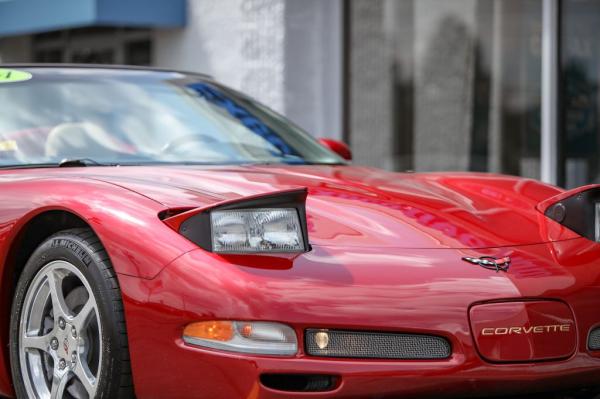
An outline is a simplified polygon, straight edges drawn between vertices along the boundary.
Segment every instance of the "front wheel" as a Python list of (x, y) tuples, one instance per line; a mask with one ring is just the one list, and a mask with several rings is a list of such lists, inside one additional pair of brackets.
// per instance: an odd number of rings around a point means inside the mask
[(133, 396), (126, 333), (120, 292), (114, 272), (106, 254), (98, 239), (90, 229), (74, 229), (61, 232), (51, 237), (36, 250), (29, 260), (18, 282), (12, 309), (10, 329), (10, 346), (11, 364), (15, 389), (19, 398), (124, 398)]

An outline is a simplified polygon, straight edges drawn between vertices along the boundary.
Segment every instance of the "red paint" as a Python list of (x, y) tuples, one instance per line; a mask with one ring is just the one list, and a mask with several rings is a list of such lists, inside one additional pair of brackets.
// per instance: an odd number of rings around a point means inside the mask
[[(261, 386), (257, 379), (262, 372), (335, 373), (342, 378), (335, 397), (391, 396), (445, 393), (459, 395), (477, 390), (499, 393), (595, 384), (600, 370), (600, 353), (589, 353), (585, 347), (589, 329), (599, 325), (600, 285), (600, 246), (547, 219), (536, 208), (538, 203), (561, 193), (560, 189), (526, 179), (488, 174), (403, 174), (349, 166), (279, 166), (175, 167), (147, 167), (40, 169), (0, 171), (0, 308), (6, 316), (12, 296), (12, 261), (22, 227), (34, 216), (48, 209), (68, 210), (86, 220), (102, 240), (118, 274), (124, 299), (134, 379), (138, 397), (277, 398), (306, 397), (302, 394), (278, 393)], [(301, 343), (303, 329), (313, 327), (429, 333), (444, 336), (453, 344), (453, 355), (449, 360), (400, 362), (309, 358), (302, 352), (290, 358), (238, 355), (187, 347), (180, 340), (183, 327), (189, 322), (217, 318), (279, 321), (295, 327)], [(307, 210), (311, 252), (295, 256), (219, 256), (205, 252), (175, 232), (157, 216), (168, 210), (202, 209), (226, 201), (301, 187), (308, 187)], [(469, 308), (475, 304), (492, 301), (518, 301), (525, 300), (561, 300), (571, 308), (576, 321), (577, 348), (568, 359), (535, 363), (494, 364), (483, 359), (476, 349), (469, 322)], [(512, 257), (510, 271), (497, 273), (460, 260), (465, 256)], [(0, 354), (0, 394), (12, 394), (5, 349)], [(0, 321), (0, 344), (6, 349), (7, 318)], [(310, 397), (332, 397), (331, 392)]]
[(545, 217), (534, 209), (537, 204), (548, 197), (561, 193), (559, 189), (530, 180), (504, 176), (480, 174), (410, 174), (390, 173), (371, 168), (343, 166), (234, 166), (209, 168), (171, 167), (78, 168), (69, 170), (15, 171), (13, 176), (31, 175), (45, 178), (59, 176), (69, 179), (93, 178), (114, 184), (117, 192), (124, 188), (140, 193), (167, 208), (204, 208), (246, 197), (306, 187), (310, 190), (307, 202), (309, 231), (312, 244), (319, 245), (420, 248), (475, 248), (530, 244), (576, 238), (576, 234)]
[(352, 160), (352, 153), (348, 145), (343, 142), (327, 138), (322, 138), (318, 140), (320, 143), (340, 156), (346, 160)]
[(470, 319), (472, 331), (479, 352), (486, 360), (494, 362), (521, 362), (540, 361), (567, 358), (575, 352), (577, 343), (577, 328), (571, 311), (565, 303), (557, 301), (515, 301), (483, 304), (478, 304), (470, 309)]
[[(238, 264), (198, 250), (186, 254), (167, 267), (153, 281), (132, 279), (137, 285), (134, 297), (128, 297), (127, 304), (136, 314), (135, 326), (128, 325), (137, 335), (129, 337), (139, 344), (132, 352), (133, 366), (151, 364), (157, 353), (147, 347), (158, 348), (163, 365), (180, 370), (176, 377), (177, 384), (204, 392), (207, 397), (245, 397), (262, 372), (319, 372), (341, 374), (344, 382), (337, 393), (343, 398), (377, 393), (401, 396), (417, 393), (431, 393), (442, 386), (458, 395), (475, 389), (514, 390), (549, 389), (554, 386), (595, 384), (600, 366), (600, 354), (590, 354), (586, 348), (587, 331), (598, 324), (599, 315), (589, 305), (598, 301), (600, 270), (594, 266), (600, 256), (598, 245), (583, 247), (584, 238), (560, 243), (561, 261), (557, 263), (551, 254), (556, 244), (545, 244), (478, 251), (450, 249), (426, 250), (315, 247), (312, 252), (299, 256), (289, 270), (270, 269), (264, 261), (260, 268)], [(210, 320), (216, 315), (226, 318), (276, 320), (293, 325), (300, 337), (305, 328), (322, 327), (367, 330), (421, 332), (446, 336), (454, 346), (451, 360), (434, 362), (346, 361), (311, 358), (303, 354), (287, 359), (232, 355), (182, 346), (179, 339), (183, 326), (194, 320)], [(571, 304), (577, 324), (577, 352), (567, 360), (552, 362), (499, 365), (484, 360), (477, 352), (469, 325), (468, 308), (474, 303), (492, 300), (497, 301), (518, 300), (522, 298), (544, 298), (561, 300)], [(165, 371), (160, 368), (145, 368), (145, 373), (136, 378), (139, 395), (178, 396), (186, 392), (173, 384), (158, 383)], [(476, 255), (511, 256), (514, 260), (508, 273), (496, 273), (462, 261), (460, 257)], [(567, 253), (577, 253), (579, 259), (575, 263)], [(519, 386), (498, 383), (519, 380)], [(210, 375), (210, 380), (199, 379), (197, 375)], [(270, 397), (266, 389), (260, 388), (265, 397)]]

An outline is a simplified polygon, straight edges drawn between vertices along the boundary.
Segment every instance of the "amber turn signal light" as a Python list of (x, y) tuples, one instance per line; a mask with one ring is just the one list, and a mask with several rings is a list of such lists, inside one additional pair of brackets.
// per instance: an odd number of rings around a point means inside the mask
[(184, 329), (182, 338), (186, 344), (215, 349), (235, 352), (287, 356), (297, 354), (297, 337), (295, 331), (289, 326), (274, 322), (250, 321), (203, 321), (188, 324)]
[(187, 337), (199, 339), (203, 339), (221, 341), (228, 341), (232, 339), (234, 334), (233, 325), (232, 321), (205, 321), (201, 322), (197, 322), (187, 325), (184, 330), (183, 335)]

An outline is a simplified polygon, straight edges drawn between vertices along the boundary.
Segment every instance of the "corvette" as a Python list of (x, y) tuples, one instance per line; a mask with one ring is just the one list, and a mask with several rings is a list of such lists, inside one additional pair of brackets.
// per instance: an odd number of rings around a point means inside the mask
[(316, 141), (286, 119), (257, 102), (202, 75), (168, 70), (94, 66), (2, 65), (0, 75), (0, 396), (24, 398), (444, 398), (598, 398), (600, 389), (600, 186), (592, 185), (566, 191), (531, 179), (484, 173), (395, 173), (350, 164), (350, 149), (335, 140)]
[(519, 334), (541, 334), (545, 333), (558, 332), (570, 332), (571, 328), (571, 324), (563, 324), (559, 325), (555, 324), (555, 325), (534, 326), (524, 327), (509, 327), (487, 328), (483, 328), (481, 331), (481, 335), (496, 335)]

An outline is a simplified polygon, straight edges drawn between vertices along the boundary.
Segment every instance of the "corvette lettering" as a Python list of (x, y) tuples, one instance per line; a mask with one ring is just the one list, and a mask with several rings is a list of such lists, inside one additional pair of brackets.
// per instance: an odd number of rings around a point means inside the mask
[(525, 327), (523, 326), (500, 327), (496, 328), (482, 328), (481, 335), (485, 336), (523, 334), (539, 334), (550, 333), (571, 332), (571, 324), (557, 324), (555, 325), (542, 325)]

